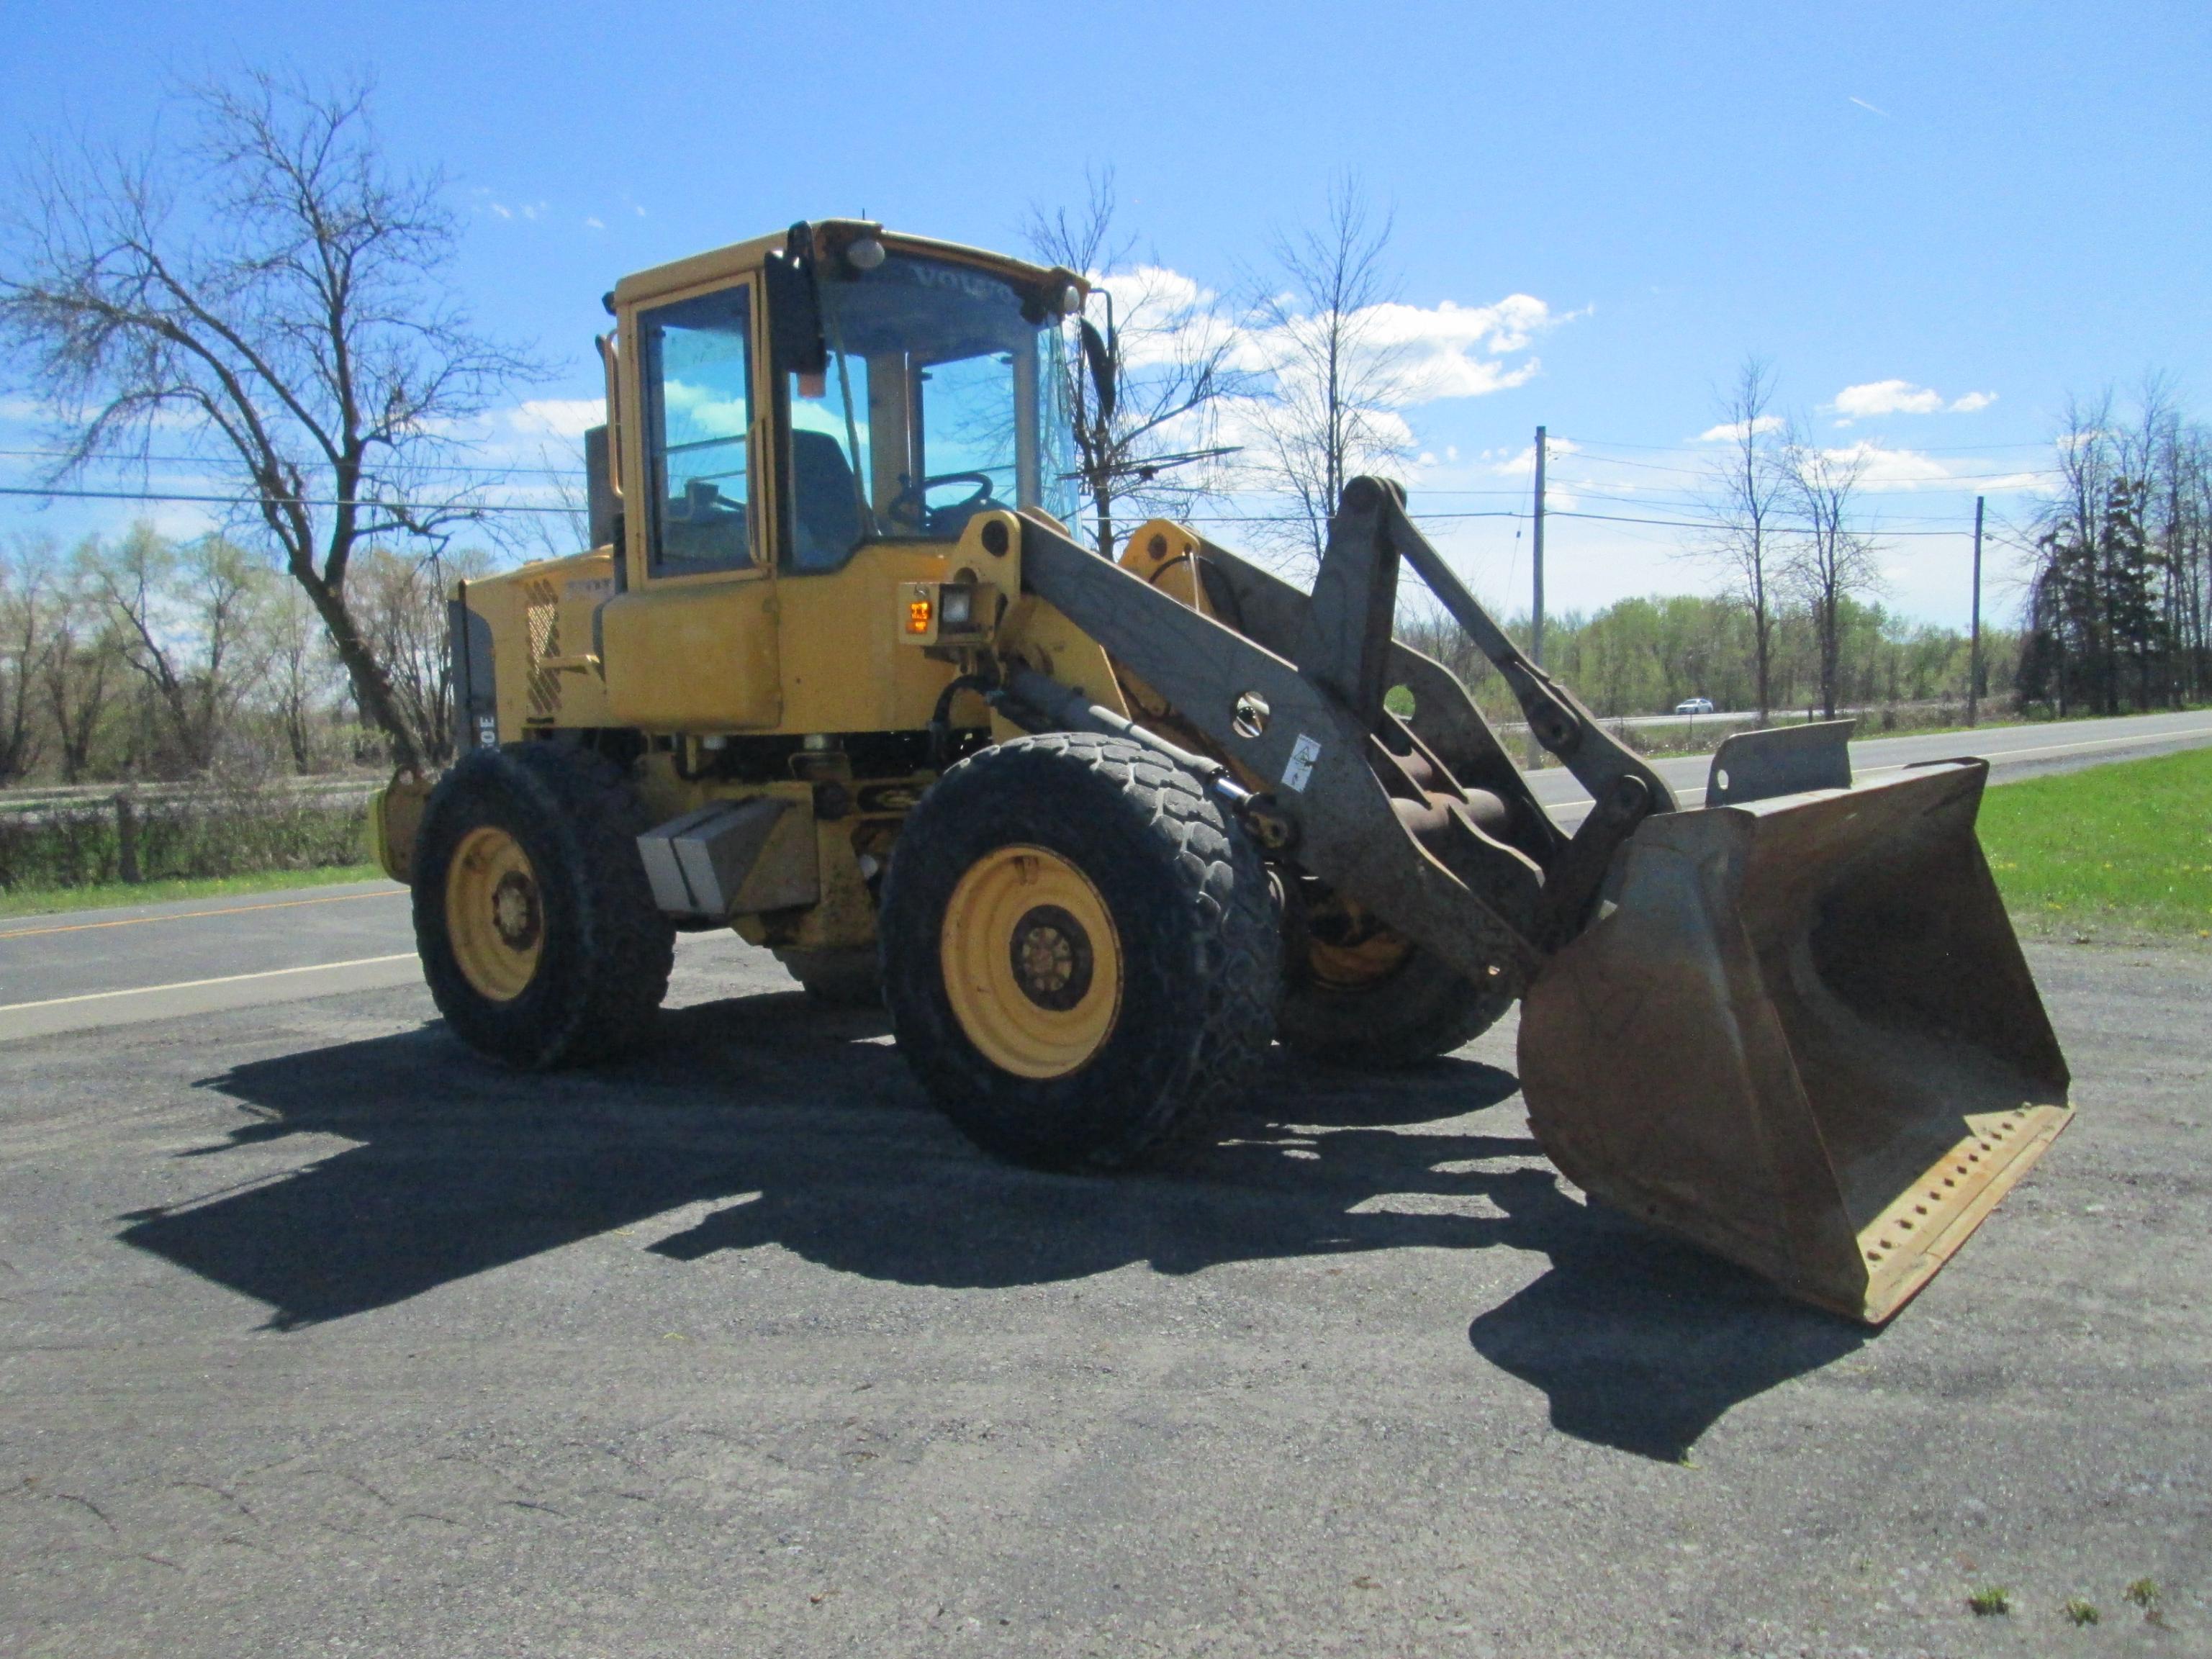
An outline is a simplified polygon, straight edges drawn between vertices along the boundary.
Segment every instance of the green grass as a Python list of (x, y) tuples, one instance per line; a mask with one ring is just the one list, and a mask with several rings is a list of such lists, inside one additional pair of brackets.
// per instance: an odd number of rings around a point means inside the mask
[(2166, 757), (2113, 764), (1991, 788), (1984, 797), (1978, 825), (1982, 842), (2016, 926), (2025, 932), (2112, 939), (2136, 937), (2212, 939), (2212, 750), (2197, 750)]
[(1966, 1599), (1968, 1607), (1976, 1616), (1982, 1617), (2008, 1614), (2012, 1609), (2008, 1590), (2004, 1586), (1985, 1586), (1972, 1591)]
[(311, 869), (274, 871), (221, 878), (164, 879), (138, 884), (110, 883), (73, 888), (0, 891), (0, 917), (147, 904), (325, 885), (381, 878), (382, 872), (372, 863)]

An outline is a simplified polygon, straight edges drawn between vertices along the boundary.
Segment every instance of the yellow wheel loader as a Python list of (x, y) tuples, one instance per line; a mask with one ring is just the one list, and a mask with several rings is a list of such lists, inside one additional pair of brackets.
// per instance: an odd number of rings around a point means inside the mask
[[(1562, 1171), (1591, 1194), (1853, 1319), (1882, 1322), (1924, 1283), (2068, 1121), (2068, 1073), (1973, 833), (1986, 764), (1959, 759), (1854, 785), (1840, 726), (1732, 738), (1694, 810), (1513, 646), (1410, 521), (1396, 486), (1362, 477), (1345, 489), (1310, 594), (1170, 521), (1140, 526), (1113, 557), (1078, 544), (1067, 374), (1104, 361), (1078, 274), (836, 220), (630, 276), (608, 295), (607, 420), (586, 445), (593, 550), (458, 586), (450, 599), (456, 763), (438, 782), (399, 779), (374, 807), (385, 866), (410, 884), (425, 977), (451, 1028), (477, 1050), (525, 1068), (592, 1060), (647, 1038), (678, 930), (726, 927), (774, 951), (811, 994), (887, 1005), (899, 1045), (936, 1103), (985, 1148), (1048, 1169), (1120, 1169), (1158, 1156), (1251, 1087), (1272, 1041), (1343, 1066), (1407, 1065), (1462, 1044), (1521, 999), (1521, 1077), (1534, 1129)], [(1495, 665), (1540, 741), (1595, 798), (1571, 836), (1554, 827), (1462, 684), (1391, 635), (1401, 567), (1409, 564)]]

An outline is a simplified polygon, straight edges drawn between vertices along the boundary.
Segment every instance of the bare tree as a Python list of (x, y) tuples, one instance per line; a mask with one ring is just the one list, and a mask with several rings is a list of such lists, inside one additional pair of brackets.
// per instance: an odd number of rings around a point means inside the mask
[(1735, 382), (1718, 401), (1730, 449), (1711, 469), (1705, 504), (1717, 525), (1699, 554), (1723, 572), (1732, 595), (1744, 606), (1752, 623), (1754, 696), (1762, 724), (1772, 708), (1772, 662), (1779, 569), (1776, 533), (1786, 510), (1790, 483), (1776, 441), (1782, 422), (1771, 410), (1775, 380), (1769, 362), (1748, 355), (1739, 369)]
[(394, 695), (411, 722), (422, 729), (451, 730), (453, 694), (447, 653), (445, 583), (447, 578), (472, 579), (489, 573), (491, 559), (480, 550), (465, 548), (448, 550), (434, 570), (428, 562), (406, 559), (382, 548), (363, 549), (361, 563), (359, 609), (363, 630), (389, 667)]
[(534, 366), (477, 332), (445, 282), (459, 234), (437, 173), (400, 176), (385, 161), (369, 115), (367, 82), (326, 88), (258, 72), (188, 92), (196, 141), (134, 158), (93, 150), (43, 155), (12, 217), (0, 258), (0, 337), (27, 367), (70, 453), (55, 481), (99, 459), (145, 459), (156, 428), (223, 464), (241, 516), (263, 529), (321, 619), (366, 720), (382, 731), (398, 763), (414, 766), (441, 752), (445, 735), (410, 721), (348, 599), (354, 550), (367, 539), (410, 538), (434, 546), (479, 513), (474, 489), (434, 487), (424, 464), (451, 445), (447, 434)]
[(1819, 696), (1825, 718), (1836, 717), (1844, 602), (1877, 585), (1873, 544), (1857, 527), (1857, 495), (1863, 478), (1865, 455), (1862, 446), (1838, 450), (1820, 448), (1801, 425), (1792, 423), (1782, 448), (1781, 461), (1797, 534), (1785, 564), (1786, 575), (1808, 607), (1816, 638)]
[(64, 782), (80, 782), (92, 769), (97, 744), (124, 670), (120, 639), (106, 603), (84, 568), (80, 556), (58, 592), (58, 609), (41, 664), (43, 698), (56, 739)]
[(1398, 411), (1410, 390), (1404, 350), (1384, 339), (1377, 325), (1379, 309), (1396, 296), (1385, 259), (1393, 223), (1389, 212), (1375, 213), (1357, 177), (1346, 174), (1331, 188), (1323, 221), (1317, 228), (1277, 235), (1272, 250), (1279, 272), (1259, 293), (1252, 309), (1255, 343), (1270, 388), (1251, 408), (1255, 482), (1293, 503), (1284, 544), (1317, 563), (1344, 485), (1353, 476), (1407, 458), (1413, 446)]
[(40, 702), (37, 684), (51, 646), (51, 635), (58, 608), (55, 549), (51, 539), (17, 537), (10, 546), (0, 551), (0, 783), (19, 777), (38, 763), (43, 747), (40, 730), (34, 718)]
[(273, 578), (243, 550), (220, 536), (208, 535), (178, 546), (141, 523), (112, 549), (92, 542), (84, 551), (86, 573), (112, 609), (125, 661), (141, 678), (161, 713), (177, 761), (189, 770), (204, 771), (214, 766), (222, 741), (234, 731), (240, 708), (258, 684), (263, 666), (253, 653), (259, 606)]
[[(1103, 292), (1104, 326), (1066, 357), (1063, 392), (1073, 416), (1081, 486), (1092, 507), (1099, 550), (1112, 554), (1116, 503), (1127, 504), (1130, 516), (1185, 517), (1210, 490), (1213, 462), (1227, 452), (1215, 443), (1218, 404), (1240, 390), (1244, 378), (1234, 361), (1237, 340), (1214, 297), (1154, 262), (1134, 262), (1131, 240), (1117, 239), (1115, 182), (1111, 169), (1086, 176), (1086, 197), (1080, 210), (1030, 208), (1024, 236), (1036, 259), (1085, 275)], [(1103, 404), (1097, 391), (1103, 377), (1109, 392)]]
[(333, 690), (331, 658), (317, 617), (297, 585), (287, 585), (270, 596), (260, 616), (267, 707), (294, 771), (303, 775), (313, 771), (321, 757), (317, 739), (318, 717), (328, 708)]

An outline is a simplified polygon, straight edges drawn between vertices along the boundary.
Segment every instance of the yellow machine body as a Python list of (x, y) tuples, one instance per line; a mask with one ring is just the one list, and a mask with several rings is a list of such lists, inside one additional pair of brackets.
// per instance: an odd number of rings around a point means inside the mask
[[(816, 962), (873, 962), (880, 879), (908, 812), (957, 756), (1017, 735), (1005, 701), (1148, 743), (1220, 788), (1276, 866), (1285, 928), (1317, 883), (1337, 933), (1298, 947), (1309, 969), (1334, 951), (1378, 984), (1414, 958), (1523, 1002), (1519, 1061), (1533, 1127), (1563, 1171), (1588, 1190), (1847, 1316), (1879, 1323), (1920, 1288), (2066, 1123), (2067, 1072), (1973, 834), (1985, 766), (1952, 763), (1875, 784), (1808, 789), (1686, 811), (1626, 750), (1609, 781), (1649, 790), (1615, 842), (1567, 837), (1547, 820), (1462, 685), (1389, 637), (1401, 554), (1468, 629), (1579, 778), (1610, 738), (1484, 616), (1375, 479), (1346, 491), (1316, 592), (1304, 594), (1169, 521), (1140, 525), (1111, 563), (1076, 545), (1051, 507), (1071, 462), (1050, 450), (1048, 409), (1066, 365), (1045, 318), (1080, 313), (1080, 279), (968, 249), (833, 221), (629, 276), (611, 293), (607, 424), (591, 446), (595, 548), (457, 586), (451, 600), (456, 744), (463, 750), (565, 741), (620, 760), (662, 847), (654, 895), (691, 891), (682, 860), (743, 844), (752, 871), (695, 870), (718, 900), (689, 919)], [(921, 352), (824, 300), (823, 371), (789, 371), (790, 261), (801, 253), (858, 272), (908, 261), (919, 317), (931, 295), (1021, 296), (1026, 327), (969, 332)], [(402, 778), (373, 805), (379, 860), (408, 880), (428, 785)], [(1082, 1067), (1098, 1034), (1042, 1016), (1006, 1038), (1038, 1079)], [(1046, 856), (1019, 848), (975, 902), (1006, 909)], [(1008, 419), (977, 423), (959, 388), (994, 375)], [(988, 946), (969, 952), (979, 996), (1012, 972)], [(1383, 688), (1419, 684), (1407, 722), (1385, 712)], [(929, 490), (966, 479), (981, 493), (939, 508)], [(1081, 872), (1056, 888), (1058, 911), (1081, 911)]]

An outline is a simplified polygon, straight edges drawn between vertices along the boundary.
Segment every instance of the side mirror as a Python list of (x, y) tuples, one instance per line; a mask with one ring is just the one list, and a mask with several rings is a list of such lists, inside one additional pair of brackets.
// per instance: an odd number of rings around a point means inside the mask
[(804, 224), (793, 226), (785, 250), (769, 253), (764, 264), (763, 286), (769, 314), (770, 350), (775, 374), (819, 374), (827, 372), (828, 355), (823, 338), (811, 251), (812, 230)]
[(1109, 420), (1115, 407), (1115, 375), (1112, 353), (1104, 337), (1088, 319), (1080, 320), (1079, 330), (1082, 348), (1093, 383), (1101, 422)]

